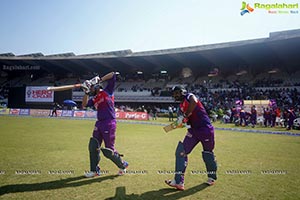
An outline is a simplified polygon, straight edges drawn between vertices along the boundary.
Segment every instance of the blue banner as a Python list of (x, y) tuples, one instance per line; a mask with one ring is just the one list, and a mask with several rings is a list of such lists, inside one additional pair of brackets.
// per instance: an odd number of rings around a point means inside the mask
[(19, 115), (30, 115), (30, 109), (20, 109)]
[(71, 110), (63, 110), (62, 113), (62, 115), (60, 116), (65, 117), (73, 117), (73, 111)]

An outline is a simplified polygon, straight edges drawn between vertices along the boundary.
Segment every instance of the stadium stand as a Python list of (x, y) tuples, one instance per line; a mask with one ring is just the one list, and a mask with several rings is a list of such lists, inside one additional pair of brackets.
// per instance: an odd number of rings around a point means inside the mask
[[(116, 85), (116, 103), (129, 104), (135, 104), (139, 107), (143, 104), (153, 104), (157, 107), (166, 107), (173, 102), (169, 89), (178, 84), (186, 86), (188, 90), (197, 94), (209, 109), (226, 109), (233, 105), (236, 99), (268, 99), (275, 98), (280, 106), (289, 105), (299, 106), (300, 71), (299, 67), (300, 59), (297, 53), (300, 48), (300, 29), (273, 33), (266, 38), (216, 44), (162, 50), (139, 52), (134, 52), (127, 50), (81, 55), (76, 55), (72, 52), (59, 54), (47, 55), (40, 53), (35, 53), (23, 55), (15, 55), (11, 53), (0, 53), (1, 76), (0, 81), (1, 85), (0, 92), (1, 98), (7, 98), (9, 90), (15, 87), (38, 86), (63, 85), (79, 83), (96, 75), (114, 71), (120, 72), (121, 76)], [(33, 104), (25, 104), (24, 107), (29, 107)], [(80, 98), (76, 99), (80, 104)], [(80, 89), (75, 91), (80, 93)]]

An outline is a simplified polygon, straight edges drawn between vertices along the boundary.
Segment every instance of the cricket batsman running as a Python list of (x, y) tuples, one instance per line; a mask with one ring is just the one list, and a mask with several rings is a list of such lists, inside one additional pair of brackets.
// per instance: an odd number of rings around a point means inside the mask
[[(98, 165), (100, 161), (100, 151), (102, 151), (103, 155), (112, 161), (119, 169), (119, 175), (123, 175), (126, 171), (128, 164), (127, 162), (122, 160), (120, 155), (115, 148), (116, 126), (116, 120), (114, 104), (114, 93), (113, 95), (116, 79), (116, 74), (113, 72), (111, 72), (102, 77), (97, 76), (90, 80), (86, 80), (82, 85), (85, 94), (83, 98), (82, 105), (84, 107), (90, 107), (94, 106), (97, 111), (97, 120), (95, 124), (94, 130), (91, 137), (89, 142), (90, 168), (89, 172), (85, 173), (85, 177), (89, 178), (94, 177), (100, 175), (100, 168)], [(103, 90), (102, 84), (100, 84), (105, 81), (107, 81), (107, 85)], [(104, 141), (105, 148), (100, 148), (103, 141)], [(89, 98), (90, 95), (93, 98)]]
[(182, 120), (191, 126), (191, 128), (188, 128), (186, 135), (183, 141), (178, 143), (175, 154), (176, 161), (175, 162), (175, 178), (172, 180), (166, 180), (165, 183), (179, 190), (184, 190), (184, 176), (188, 162), (188, 155), (194, 148), (200, 141), (203, 147), (202, 156), (203, 160), (206, 166), (207, 173), (208, 177), (207, 184), (209, 185), (213, 185), (217, 179), (216, 170), (217, 172), (217, 165), (213, 151), (215, 143), (214, 138), (214, 128), (211, 123), (208, 115), (205, 109), (202, 104), (199, 100), (195, 95), (191, 93), (187, 93), (184, 87), (180, 86), (175, 86), (172, 90), (174, 100), (180, 102), (180, 110), (183, 114), (184, 118), (180, 120)]

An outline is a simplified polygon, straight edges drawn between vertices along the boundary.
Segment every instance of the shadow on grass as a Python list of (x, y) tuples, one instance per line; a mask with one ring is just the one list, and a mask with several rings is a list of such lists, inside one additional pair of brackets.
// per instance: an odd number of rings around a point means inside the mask
[(150, 191), (140, 194), (134, 194), (126, 195), (126, 188), (124, 187), (117, 187), (115, 196), (105, 199), (106, 200), (124, 200), (128, 199), (129, 200), (136, 199), (145, 200), (162, 199), (175, 200), (192, 195), (203, 190), (208, 187), (209, 187), (205, 182), (201, 184), (185, 190), (184, 191), (180, 191), (173, 188), (166, 188), (158, 190)]
[(0, 196), (10, 193), (27, 192), (37, 191), (48, 190), (64, 188), (73, 187), (78, 187), (84, 185), (100, 182), (118, 177), (118, 175), (111, 175), (109, 176), (98, 177), (92, 178), (86, 178), (83, 176), (74, 177), (46, 182), (38, 183), (33, 183), (25, 184), (27, 183), (20, 184), (16, 184), (1, 186), (0, 189)]

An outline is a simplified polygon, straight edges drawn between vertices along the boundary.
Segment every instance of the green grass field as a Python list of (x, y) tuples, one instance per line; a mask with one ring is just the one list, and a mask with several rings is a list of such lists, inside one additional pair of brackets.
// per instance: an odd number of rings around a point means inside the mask
[[(201, 145), (197, 146), (190, 155), (186, 176), (185, 191), (177, 191), (164, 185), (164, 180), (172, 178), (173, 174), (168, 173), (174, 171), (175, 151), (178, 141), (184, 138), (185, 129), (178, 129), (166, 135), (163, 131), (162, 126), (139, 124), (118, 123), (116, 146), (119, 152), (125, 154), (124, 159), (131, 163), (128, 169), (129, 173), (124, 176), (116, 176), (118, 169), (108, 160), (102, 156), (101, 163), (101, 170), (106, 173), (96, 178), (89, 179), (83, 178), (83, 173), (89, 169), (88, 146), (89, 138), (93, 129), (94, 121), (84, 120), (73, 120), (49, 118), (14, 117), (0, 116), (0, 199), (138, 199), (148, 200), (163, 199), (292, 199), (300, 199), (300, 137), (224, 131), (216, 131), (216, 146), (215, 151), (219, 167), (217, 184), (211, 187), (206, 187), (203, 183), (206, 179), (206, 175), (202, 173), (205, 169), (201, 156)], [(218, 127), (223, 126), (217, 123)]]

